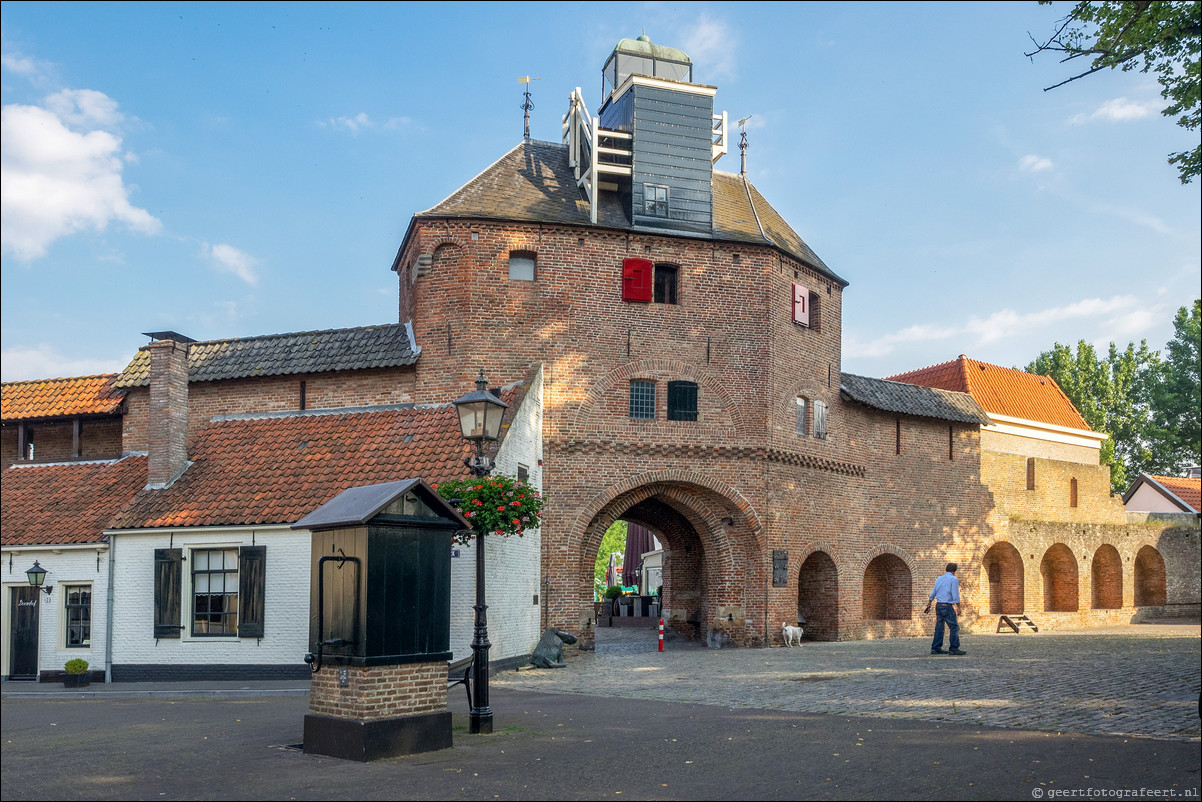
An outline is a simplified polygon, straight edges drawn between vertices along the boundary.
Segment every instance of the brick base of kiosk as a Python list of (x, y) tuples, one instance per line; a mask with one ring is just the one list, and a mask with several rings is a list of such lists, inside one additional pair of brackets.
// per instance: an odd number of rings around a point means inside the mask
[[(312, 677), (309, 712), (304, 721), (303, 749), (305, 753), (359, 761), (365, 761), (452, 748), (451, 714), (447, 709), (447, 664), (445, 660), (429, 662), (367, 667), (326, 664)], [(346, 671), (345, 685), (340, 683), (340, 674)]]

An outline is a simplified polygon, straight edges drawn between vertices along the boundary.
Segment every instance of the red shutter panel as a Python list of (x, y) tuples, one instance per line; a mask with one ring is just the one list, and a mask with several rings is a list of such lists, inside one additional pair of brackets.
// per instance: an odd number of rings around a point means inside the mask
[(795, 283), (792, 285), (793, 293), (792, 305), (793, 311), (793, 322), (809, 327), (810, 321), (809, 296), (809, 289), (799, 284)]
[(654, 284), (653, 279), (653, 263), (649, 260), (638, 258), (628, 258), (623, 260), (623, 300), (633, 302), (645, 302), (650, 303), (653, 299)]

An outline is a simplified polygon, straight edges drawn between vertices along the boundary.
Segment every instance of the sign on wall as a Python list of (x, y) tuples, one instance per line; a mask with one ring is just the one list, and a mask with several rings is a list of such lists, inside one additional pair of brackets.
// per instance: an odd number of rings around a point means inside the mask
[(792, 287), (793, 299), (792, 297), (793, 322), (808, 327), (810, 323), (809, 292), (807, 288), (797, 283), (793, 283)]
[(773, 550), (773, 564), (772, 583), (773, 587), (785, 587), (788, 583), (788, 552), (784, 550)]

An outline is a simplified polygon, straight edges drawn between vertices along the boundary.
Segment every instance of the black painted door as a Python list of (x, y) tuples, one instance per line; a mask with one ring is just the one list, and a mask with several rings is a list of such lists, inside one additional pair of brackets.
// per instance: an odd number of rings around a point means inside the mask
[(10, 630), (12, 641), (10, 679), (36, 679), (38, 674), (38, 636), (40, 589), (30, 586), (12, 588), (12, 613)]

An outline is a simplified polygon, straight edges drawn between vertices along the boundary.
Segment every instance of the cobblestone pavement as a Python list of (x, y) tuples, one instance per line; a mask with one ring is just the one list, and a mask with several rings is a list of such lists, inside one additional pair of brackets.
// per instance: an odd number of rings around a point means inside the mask
[(799, 648), (711, 650), (681, 643), (667, 645), (665, 653), (656, 653), (654, 642), (638, 642), (639, 636), (624, 632), (616, 643), (599, 643), (596, 653), (570, 649), (566, 669), (511, 671), (491, 678), (494, 685), (537, 691), (718, 705), (729, 707), (937, 721), (1071, 733), (1199, 741), (1199, 698), (1202, 669), (1202, 627), (1195, 623), (1144, 625), (1039, 634), (965, 634), (962, 657), (929, 655), (929, 639), (912, 638), (831, 643), (807, 642)]

